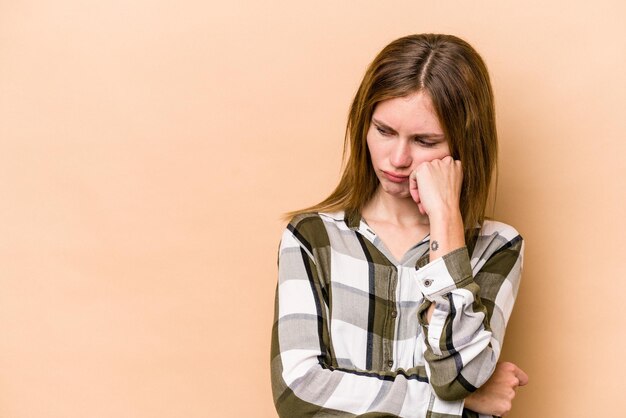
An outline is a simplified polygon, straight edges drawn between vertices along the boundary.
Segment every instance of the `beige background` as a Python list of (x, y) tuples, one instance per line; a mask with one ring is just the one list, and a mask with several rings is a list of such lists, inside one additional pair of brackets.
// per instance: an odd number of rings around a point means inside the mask
[(512, 417), (623, 417), (625, 268), (621, 257), (625, 248), (625, 123), (626, 8), (621, 1), (484, 1), (398, 2), (360, 1), (275, 2), (0, 0), (0, 416), (8, 418), (83, 417), (275, 417), (269, 385), (269, 344), (281, 213), (320, 201), (337, 182), (346, 110), (369, 61), (385, 44), (402, 35), (420, 32), (448, 32), (466, 38), (482, 53), (490, 69), (496, 93), (501, 149), (497, 218), (515, 225), (527, 239), (526, 267), (521, 292), (509, 328), (503, 357), (521, 365), (531, 376), (531, 385), (520, 390)]

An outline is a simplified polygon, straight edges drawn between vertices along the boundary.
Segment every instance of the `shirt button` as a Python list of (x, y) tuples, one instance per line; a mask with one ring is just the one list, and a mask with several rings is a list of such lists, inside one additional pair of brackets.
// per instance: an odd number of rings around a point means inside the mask
[(423, 283), (425, 287), (430, 287), (432, 283), (432, 280), (430, 279), (425, 279)]
[(387, 366), (391, 368), (393, 365), (393, 360), (389, 360), (387, 364), (389, 365)]
[(392, 318), (396, 318), (397, 316), (397, 310), (396, 312), (395, 310), (391, 312), (391, 316)]

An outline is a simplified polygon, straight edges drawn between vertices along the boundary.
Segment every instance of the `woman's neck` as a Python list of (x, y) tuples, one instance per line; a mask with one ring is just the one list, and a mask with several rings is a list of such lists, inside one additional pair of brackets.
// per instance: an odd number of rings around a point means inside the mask
[(399, 226), (429, 225), (429, 221), (428, 216), (421, 214), (416, 204), (411, 197), (405, 198), (397, 198), (386, 193), (379, 187), (372, 197), (364, 207), (361, 214), (367, 220), (389, 223)]

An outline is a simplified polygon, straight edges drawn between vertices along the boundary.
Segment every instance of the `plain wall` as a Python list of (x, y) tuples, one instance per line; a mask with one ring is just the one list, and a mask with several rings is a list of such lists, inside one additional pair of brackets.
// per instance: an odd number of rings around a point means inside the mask
[(530, 374), (531, 384), (519, 390), (512, 417), (622, 417), (624, 385), (623, 332), (626, 267), (620, 257), (626, 248), (625, 123), (626, 7), (621, 1), (458, 1), (424, 2), (336, 1), (302, 2), (109, 1), (4, 1), (0, 4), (0, 416), (9, 418), (76, 417), (275, 417), (269, 383), (269, 347), (276, 276), (276, 256), (284, 212), (316, 203), (329, 193), (339, 178), (345, 120), (349, 104), (368, 63), (385, 44), (408, 33), (439, 32), (456, 34), (471, 42), (487, 61), (495, 90), (501, 153), (495, 217), (516, 226), (528, 241), (522, 286), (508, 331), (502, 357), (517, 363)]

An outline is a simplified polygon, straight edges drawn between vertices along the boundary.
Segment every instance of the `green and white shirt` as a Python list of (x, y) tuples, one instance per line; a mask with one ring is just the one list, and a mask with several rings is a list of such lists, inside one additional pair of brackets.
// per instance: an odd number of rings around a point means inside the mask
[[(299, 215), (290, 222), (283, 234), (279, 252), (279, 272), (272, 342), (272, 384), (276, 408), (281, 417), (343, 416), (441, 418), (446, 417), (479, 416), (463, 409), (464, 399), (491, 376), (498, 360), (507, 322), (511, 313), (519, 285), (522, 265), (523, 240), (515, 229), (503, 223), (486, 220), (475, 241), (429, 263), (429, 236), (409, 250), (401, 260), (396, 260), (359, 214), (349, 217), (342, 212)], [(424, 319), (431, 302), (436, 306), (429, 325)]]

